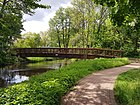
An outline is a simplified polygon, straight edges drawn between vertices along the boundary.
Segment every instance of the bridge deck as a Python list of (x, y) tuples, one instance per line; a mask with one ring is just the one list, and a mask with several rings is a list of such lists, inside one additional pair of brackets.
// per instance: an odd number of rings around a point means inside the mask
[(56, 57), (71, 58), (81, 58), (81, 59), (85, 58), (90, 59), (98, 57), (112, 58), (116, 57), (120, 57), (122, 56), (122, 52), (124, 51), (120, 50), (116, 50), (106, 49), (90, 48), (18, 48), (16, 49), (15, 49), (17, 53), (17, 55), (21, 56), (22, 57)]

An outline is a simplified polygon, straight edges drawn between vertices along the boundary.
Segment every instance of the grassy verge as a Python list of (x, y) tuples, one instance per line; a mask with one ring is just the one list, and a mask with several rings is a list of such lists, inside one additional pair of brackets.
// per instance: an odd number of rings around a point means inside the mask
[(46, 58), (44, 57), (28, 57), (27, 59), (31, 61), (32, 62), (41, 62), (46, 60)]
[(118, 105), (140, 105), (140, 69), (133, 69), (135, 70), (131, 70), (120, 75), (119, 76), (117, 79), (115, 86), (115, 96), (118, 103)]
[(32, 76), (28, 81), (15, 85), (9, 87), (4, 89), (0, 89), (0, 105), (60, 105), (60, 101), (62, 96), (67, 92), (71, 89), (70, 88), (76, 84), (76, 82), (85, 76), (93, 72), (117, 66), (120, 66), (128, 63), (128, 60), (126, 59), (117, 58), (115, 59), (103, 59), (87, 60), (83, 60), (75, 62), (62, 68), (58, 70), (52, 71), (47, 72), (40, 75)]
[(29, 62), (33, 63), (40, 62), (47, 61), (60, 60), (59, 58), (46, 57), (28, 57), (26, 58), (30, 61)]

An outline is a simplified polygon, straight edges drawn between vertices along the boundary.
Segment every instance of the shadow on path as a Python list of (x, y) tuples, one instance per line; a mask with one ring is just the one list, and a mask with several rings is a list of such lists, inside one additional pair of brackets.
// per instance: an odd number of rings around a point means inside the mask
[(69, 92), (67, 95), (62, 98), (62, 105), (117, 105), (115, 101), (113, 88), (114, 88), (115, 79), (116, 79), (118, 75), (124, 72), (125, 72), (130, 69), (135, 68), (140, 68), (140, 63), (134, 63), (120, 67), (113, 68), (111, 69), (107, 69), (103, 71), (100, 71), (96, 73), (94, 73), (80, 80), (78, 84), (74, 87), (74, 90)]

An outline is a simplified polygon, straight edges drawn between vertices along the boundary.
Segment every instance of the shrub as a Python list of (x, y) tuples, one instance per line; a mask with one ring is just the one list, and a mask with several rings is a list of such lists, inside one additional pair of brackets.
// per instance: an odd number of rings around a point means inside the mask
[(116, 83), (115, 84), (115, 96), (118, 103), (118, 105), (140, 105), (140, 69), (135, 69), (131, 70), (127, 72), (123, 73), (120, 75), (119, 76), (117, 79)]
[(71, 87), (75, 85), (78, 80), (87, 75), (93, 72), (100, 70), (117, 66), (120, 66), (128, 63), (128, 61), (126, 58), (120, 59), (121, 58), (109, 59), (105, 59), (101, 58), (103, 59), (87, 60), (83, 60), (75, 62), (62, 68), (58, 70), (51, 71), (38, 75), (32, 76), (29, 80), (22, 83), (11, 86), (7, 88), (1, 89), (0, 90), (0, 105), (26, 105), (24, 104), (33, 105), (60, 105), (60, 101), (62, 96), (67, 92), (68, 92)]

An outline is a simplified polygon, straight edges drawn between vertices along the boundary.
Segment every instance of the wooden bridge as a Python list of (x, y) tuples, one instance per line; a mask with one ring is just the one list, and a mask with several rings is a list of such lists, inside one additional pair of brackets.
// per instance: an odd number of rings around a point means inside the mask
[(17, 48), (15, 49), (18, 56), (23, 57), (53, 57), (68, 58), (73, 58), (88, 59), (98, 58), (101, 57), (106, 58), (110, 58), (121, 57), (122, 56), (122, 52), (124, 51), (120, 50), (116, 50), (106, 49), (90, 48)]

